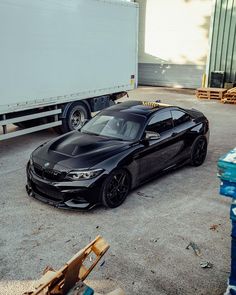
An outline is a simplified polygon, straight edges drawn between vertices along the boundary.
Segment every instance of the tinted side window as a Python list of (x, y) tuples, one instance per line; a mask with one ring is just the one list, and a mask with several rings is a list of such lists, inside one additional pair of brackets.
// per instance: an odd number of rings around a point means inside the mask
[(159, 133), (161, 133), (170, 129), (173, 128), (172, 117), (170, 111), (165, 111), (167, 112), (158, 113), (152, 118), (148, 125), (146, 129), (146, 131), (151, 131)]
[(173, 119), (174, 125), (175, 126), (177, 126), (189, 121), (190, 121), (191, 118), (190, 117), (187, 113), (177, 110), (172, 110), (174, 111), (171, 111)]

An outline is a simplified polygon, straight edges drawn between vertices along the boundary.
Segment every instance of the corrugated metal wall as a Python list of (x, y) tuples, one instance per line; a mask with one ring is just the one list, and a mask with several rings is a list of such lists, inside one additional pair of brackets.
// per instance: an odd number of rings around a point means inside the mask
[(235, 43), (236, 39), (236, 0), (215, 0), (215, 8), (212, 23), (211, 48), (209, 60), (208, 69), (209, 78), (212, 71), (225, 71), (226, 75), (226, 82), (236, 82), (236, 47)]
[(155, 63), (139, 63), (139, 85), (162, 86), (166, 87), (183, 88), (197, 88), (201, 86), (202, 76), (205, 71), (205, 65), (197, 65), (169, 64), (165, 63), (161, 64)]

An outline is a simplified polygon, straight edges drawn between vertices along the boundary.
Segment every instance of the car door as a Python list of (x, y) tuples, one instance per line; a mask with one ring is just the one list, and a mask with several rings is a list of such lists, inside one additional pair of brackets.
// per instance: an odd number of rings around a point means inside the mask
[(141, 182), (152, 176), (162, 170), (168, 167), (169, 163), (169, 158), (174, 152), (172, 144), (172, 140), (173, 126), (172, 116), (170, 110), (160, 110), (152, 117), (146, 127), (145, 132), (151, 131), (156, 132), (160, 134), (160, 138), (158, 139), (149, 141), (143, 148), (136, 156), (137, 161), (138, 159), (139, 175), (139, 179)]
[(172, 135), (176, 143), (177, 141), (178, 143), (178, 147), (179, 147), (176, 159), (176, 161), (181, 161), (181, 160), (186, 158), (189, 156), (190, 148), (192, 144), (195, 137), (192, 135), (190, 131), (193, 126), (195, 126), (195, 124), (192, 119), (190, 115), (183, 110), (179, 109), (172, 109), (171, 112), (173, 120), (174, 127), (173, 131), (173, 135)]

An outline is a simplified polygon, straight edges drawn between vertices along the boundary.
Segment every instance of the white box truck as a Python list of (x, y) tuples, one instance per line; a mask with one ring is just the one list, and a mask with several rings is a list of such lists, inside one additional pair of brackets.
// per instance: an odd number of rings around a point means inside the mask
[[(127, 91), (134, 89), (137, 85), (138, 4), (120, 0), (0, 0), (0, 140), (6, 139), (36, 131), (53, 127), (63, 133), (80, 127), (83, 121), (91, 116), (91, 112), (95, 112), (109, 106), (117, 99), (125, 95)], [(8, 128), (12, 123), (20, 127), (13, 130)]]

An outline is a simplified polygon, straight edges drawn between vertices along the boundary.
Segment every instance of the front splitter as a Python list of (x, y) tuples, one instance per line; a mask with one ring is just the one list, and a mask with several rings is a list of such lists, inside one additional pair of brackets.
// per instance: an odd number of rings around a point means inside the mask
[(76, 200), (72, 199), (65, 201), (67, 202), (52, 200), (40, 195), (34, 191), (33, 191), (32, 187), (27, 184), (26, 187), (27, 194), (31, 197), (32, 197), (42, 202), (52, 206), (56, 208), (65, 210), (82, 211), (88, 211), (92, 209), (97, 206), (97, 204), (85, 203), (80, 203)]

